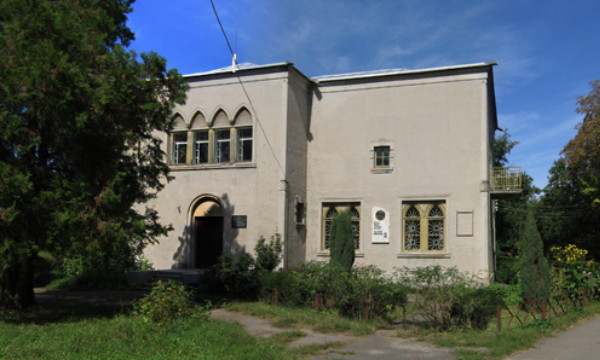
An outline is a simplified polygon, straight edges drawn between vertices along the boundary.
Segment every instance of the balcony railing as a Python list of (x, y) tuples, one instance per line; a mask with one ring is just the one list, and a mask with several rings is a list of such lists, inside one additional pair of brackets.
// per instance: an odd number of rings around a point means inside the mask
[(522, 191), (522, 174), (521, 167), (517, 166), (510, 166), (512, 167), (493, 168), (490, 181), (490, 190), (494, 193), (517, 193)]

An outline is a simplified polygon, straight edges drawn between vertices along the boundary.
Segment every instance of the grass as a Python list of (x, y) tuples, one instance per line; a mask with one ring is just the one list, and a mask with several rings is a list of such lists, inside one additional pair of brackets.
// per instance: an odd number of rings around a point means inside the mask
[[(111, 313), (102, 308), (97, 314), (93, 314), (93, 307), (88, 306), (86, 311), (79, 313), (76, 308), (64, 306), (60, 308), (36, 308), (24, 314), (8, 311), (0, 311), (0, 359), (174, 359), (299, 359), (298, 354), (289, 351), (274, 341), (256, 338), (249, 335), (239, 325), (209, 319), (202, 321), (192, 318), (181, 319), (161, 327), (145, 323), (141, 317), (131, 315)], [(63, 308), (70, 308), (68, 312)]]
[(341, 316), (334, 312), (326, 311), (318, 312), (312, 309), (292, 307), (281, 305), (274, 305), (261, 302), (232, 302), (223, 306), (227, 309), (272, 320), (274, 326), (282, 328), (291, 328), (303, 326), (311, 327), (315, 331), (323, 333), (348, 333), (359, 336), (371, 334), (379, 324), (373, 321), (369, 322), (363, 322), (350, 319)]
[(520, 350), (528, 349), (543, 337), (550, 337), (558, 332), (566, 329), (583, 319), (600, 314), (600, 302), (595, 302), (588, 305), (583, 309), (574, 310), (563, 316), (546, 321), (533, 322), (525, 326), (520, 326), (498, 332), (493, 325), (486, 330), (481, 331), (469, 330), (453, 330), (441, 333), (432, 331), (423, 331), (417, 334), (419, 340), (430, 342), (441, 347), (457, 348), (455, 354), (458, 360), (488, 360), (499, 359)]

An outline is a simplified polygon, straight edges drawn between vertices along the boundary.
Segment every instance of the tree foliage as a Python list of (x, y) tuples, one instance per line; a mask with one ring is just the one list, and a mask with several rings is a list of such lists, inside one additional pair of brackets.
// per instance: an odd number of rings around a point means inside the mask
[(582, 192), (589, 200), (593, 204), (600, 208), (600, 80), (591, 82), (592, 88), (591, 92), (587, 96), (579, 98), (577, 112), (584, 114), (584, 121), (577, 126), (578, 131), (576, 135), (565, 147), (563, 151), (567, 165), (573, 176), (578, 178), (583, 185)]
[(77, 254), (94, 260), (95, 272), (102, 272), (108, 261), (123, 260), (124, 264), (132, 263), (134, 255), (169, 229), (159, 224), (156, 212), (141, 206), (163, 187), (168, 171), (160, 145), (161, 141), (153, 135), (154, 130), (167, 130), (173, 106), (185, 100), (185, 85), (176, 70), (167, 71), (165, 60), (153, 53), (143, 54), (139, 63), (135, 53), (125, 50), (134, 36), (125, 24), (132, 0), (37, 0), (33, 1), (2, 0), (0, 7), (0, 301), (23, 308), (33, 303), (33, 263), (39, 251), (46, 250), (58, 256)]
[(579, 98), (577, 111), (584, 114), (584, 121), (577, 126), (578, 133), (563, 149), (563, 157), (555, 162), (549, 173), (548, 184), (541, 199), (541, 231), (547, 247), (574, 244), (581, 248), (586, 249), (593, 258), (600, 259), (600, 229), (598, 225), (600, 221), (600, 154), (600, 80), (592, 82), (593, 89), (587, 96)]
[(331, 236), (330, 251), (331, 255), (330, 262), (332, 265), (341, 267), (349, 272), (352, 268), (355, 258), (354, 238), (352, 228), (352, 219), (349, 211), (342, 211), (336, 215), (333, 219), (331, 230)]
[[(519, 253), (519, 243), (520, 233), (527, 209), (535, 200), (535, 196), (539, 193), (539, 189), (533, 185), (533, 178), (524, 172), (522, 178), (522, 191), (518, 194), (503, 198), (497, 200), (497, 208), (495, 216), (496, 240), (496, 258), (497, 262), (496, 271), (496, 280), (505, 283), (515, 283), (518, 278), (518, 273), (520, 268)], [(504, 130), (495, 138), (494, 147), (494, 156), (493, 161), (495, 166), (505, 166), (508, 162), (508, 154), (519, 142), (513, 141), (508, 131)]]

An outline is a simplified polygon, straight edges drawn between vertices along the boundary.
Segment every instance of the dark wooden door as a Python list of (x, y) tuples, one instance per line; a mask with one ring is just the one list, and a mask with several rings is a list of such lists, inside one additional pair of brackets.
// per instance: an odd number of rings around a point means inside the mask
[(218, 258), (222, 255), (223, 247), (223, 217), (196, 217), (194, 220), (195, 225), (196, 257), (196, 268), (207, 268), (217, 264)]

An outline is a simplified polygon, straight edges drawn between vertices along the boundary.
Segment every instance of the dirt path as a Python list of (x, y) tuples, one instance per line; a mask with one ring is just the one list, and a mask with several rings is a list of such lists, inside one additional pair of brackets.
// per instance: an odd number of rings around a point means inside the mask
[(268, 320), (221, 309), (217, 309), (211, 312), (211, 316), (216, 319), (236, 322), (244, 326), (247, 332), (253, 335), (265, 338), (277, 333), (295, 330), (299, 330), (308, 335), (293, 342), (288, 346), (293, 347), (315, 344), (323, 344), (335, 342), (340, 342), (346, 344), (342, 347), (326, 350), (323, 354), (313, 357), (313, 359), (341, 359), (348, 360), (371, 359), (387, 359), (391, 360), (414, 359), (421, 359), (425, 360), (432, 359), (440, 360), (453, 359), (452, 349), (437, 348), (429, 344), (396, 337), (396, 330), (380, 330), (371, 335), (361, 337), (338, 334), (326, 334), (318, 333), (306, 328), (278, 328), (271, 325)]

